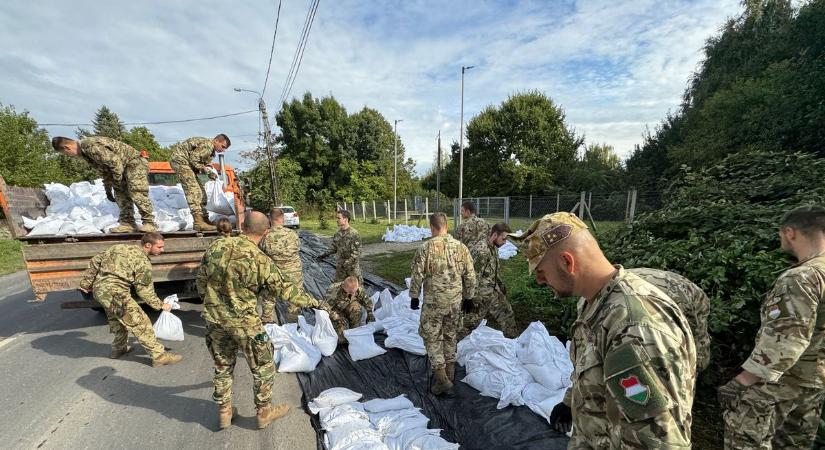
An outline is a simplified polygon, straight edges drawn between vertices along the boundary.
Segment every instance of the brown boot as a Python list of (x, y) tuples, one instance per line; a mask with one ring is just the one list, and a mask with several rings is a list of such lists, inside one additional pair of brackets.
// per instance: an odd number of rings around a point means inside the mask
[(195, 216), (193, 220), (193, 228), (198, 231), (216, 231), (216, 226), (212, 225), (207, 222), (200, 216)]
[(128, 346), (122, 349), (114, 349), (111, 351), (110, 358), (113, 359), (118, 359), (132, 351), (131, 347)]
[(286, 414), (289, 410), (289, 406), (285, 404), (281, 404), (275, 407), (268, 405), (257, 408), (257, 425), (258, 429), (266, 428), (270, 423)]
[(447, 379), (451, 382), (454, 382), (455, 368), (455, 362), (448, 362), (445, 367), (445, 371)]
[(180, 355), (169, 352), (166, 352), (157, 358), (153, 360), (152, 365), (155, 369), (164, 365), (172, 365), (179, 362), (184, 358)]
[(156, 232), (158, 231), (157, 227), (153, 224), (144, 222), (142, 226), (138, 228), (138, 231), (142, 233), (147, 233)]
[(444, 367), (439, 369), (434, 369), (434, 376), (436, 383), (432, 386), (431, 391), (434, 395), (439, 395), (443, 394), (453, 388), (453, 384), (447, 377), (446, 372)]
[(126, 223), (122, 223), (124, 224), (120, 224), (116, 227), (110, 229), (110, 233), (133, 233), (137, 230), (136, 229), (135, 225)]
[(219, 406), (219, 428), (222, 429), (228, 428), (231, 424), (232, 419), (237, 415), (237, 408), (232, 408), (231, 401)]

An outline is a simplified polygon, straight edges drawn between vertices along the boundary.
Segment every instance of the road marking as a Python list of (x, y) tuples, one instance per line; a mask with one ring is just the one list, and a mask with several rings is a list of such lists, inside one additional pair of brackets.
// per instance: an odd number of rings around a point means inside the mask
[(10, 343), (18, 337), (19, 337), (19, 335), (15, 335), (4, 339), (0, 341), (0, 348), (4, 347), (5, 346)]

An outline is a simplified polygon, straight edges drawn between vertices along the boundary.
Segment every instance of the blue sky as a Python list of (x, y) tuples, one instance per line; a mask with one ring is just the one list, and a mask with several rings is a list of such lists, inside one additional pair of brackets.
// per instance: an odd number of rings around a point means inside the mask
[[(476, 65), (465, 78), (465, 121), (489, 104), (498, 104), (515, 92), (536, 89), (545, 92), (566, 110), (568, 123), (590, 143), (609, 143), (625, 158), (647, 129), (653, 129), (669, 110), (676, 110), (688, 79), (700, 61), (702, 46), (728, 19), (742, 10), (738, 0), (654, 1), (447, 1), (321, 1), (291, 98), (309, 90), (316, 96), (332, 94), (352, 113), (366, 105), (380, 111), (390, 122), (400, 118), (399, 135), (421, 172), (432, 165), (439, 128), (446, 146), (459, 137), (460, 65)], [(254, 95), (234, 92), (233, 87), (262, 90), (278, 1), (141, 1), (131, 2), (6, 0), (0, 14), (0, 102), (30, 112), (41, 123), (88, 122), (101, 104), (109, 106), (126, 122), (169, 120), (225, 114), (257, 108)], [(238, 165), (238, 151), (255, 148), (258, 123), (256, 113), (211, 121), (148, 126), (163, 145), (192, 136), (224, 132), (234, 139), (228, 158)], [(266, 99), (274, 116), (310, 1), (284, 0)], [(47, 127), (52, 135), (73, 134), (75, 128)]]

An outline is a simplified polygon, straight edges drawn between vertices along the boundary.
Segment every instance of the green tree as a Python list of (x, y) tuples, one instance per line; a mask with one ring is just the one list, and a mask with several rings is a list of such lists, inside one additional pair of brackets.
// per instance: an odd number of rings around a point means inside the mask
[[(278, 180), (279, 193), (282, 204), (296, 206), (303, 203), (307, 188), (304, 180), (300, 177), (301, 167), (297, 162), (287, 157), (280, 157), (277, 162), (276, 173)], [(268, 162), (264, 160), (260, 160), (249, 170), (243, 173), (242, 177), (247, 180), (246, 186), (249, 191), (249, 206), (259, 211), (267, 212), (272, 208), (271, 181)]]
[(8, 184), (12, 185), (30, 187), (39, 187), (48, 182), (66, 182), (77, 181), (66, 176), (61, 168), (59, 155), (52, 150), (49, 137), (45, 129), (37, 127), (37, 122), (25, 111), (19, 114), (13, 106), (5, 106), (0, 103), (0, 173)]
[(625, 173), (620, 160), (613, 147), (606, 144), (595, 144), (586, 147), (581, 157), (563, 179), (565, 188), (576, 192), (585, 191), (613, 191), (622, 190), (625, 186)]
[(139, 151), (144, 150), (148, 152), (150, 161), (168, 161), (171, 154), (171, 149), (167, 148), (161, 148), (155, 137), (147, 127), (143, 126), (133, 127), (133, 128), (123, 135), (123, 141)]

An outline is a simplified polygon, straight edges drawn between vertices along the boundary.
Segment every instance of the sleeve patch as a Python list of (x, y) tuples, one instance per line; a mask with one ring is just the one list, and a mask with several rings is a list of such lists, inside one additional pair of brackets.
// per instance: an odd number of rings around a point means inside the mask
[(629, 422), (634, 422), (654, 417), (672, 408), (674, 403), (650, 367), (650, 358), (641, 346), (634, 342), (629, 342), (619, 346), (610, 352), (605, 358), (605, 381), (610, 392), (617, 403), (622, 413)]

